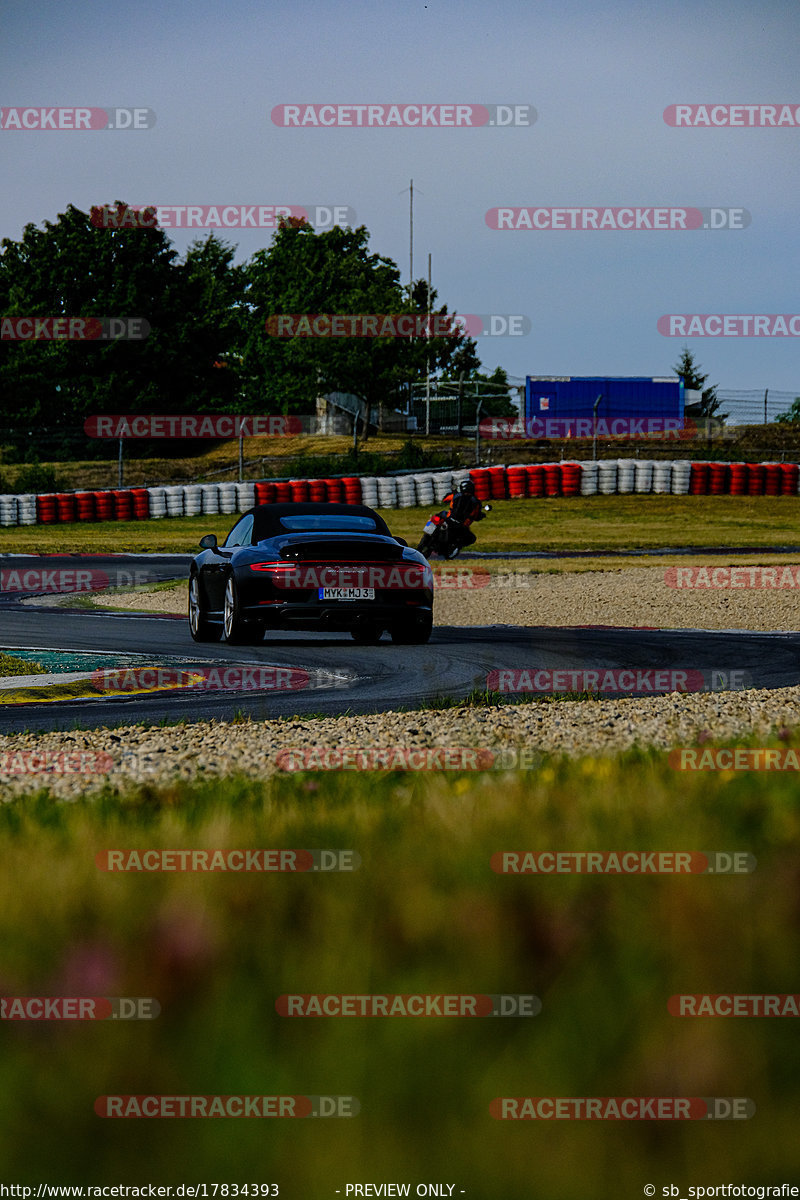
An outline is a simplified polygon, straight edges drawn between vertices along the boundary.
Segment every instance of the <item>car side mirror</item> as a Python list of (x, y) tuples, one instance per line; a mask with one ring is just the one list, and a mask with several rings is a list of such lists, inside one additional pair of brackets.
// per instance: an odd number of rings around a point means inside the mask
[(212, 534), (209, 534), (202, 537), (199, 543), (200, 547), (204, 549), (216, 549), (218, 545), (216, 535)]

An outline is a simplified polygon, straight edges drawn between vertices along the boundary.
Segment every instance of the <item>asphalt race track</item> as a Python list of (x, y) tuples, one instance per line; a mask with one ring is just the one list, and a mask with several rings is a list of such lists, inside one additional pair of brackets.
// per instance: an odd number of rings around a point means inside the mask
[[(163, 720), (231, 719), (238, 711), (256, 718), (311, 713), (373, 712), (413, 706), (436, 697), (463, 697), (475, 688), (486, 689), (488, 673), (501, 669), (587, 670), (592, 668), (683, 669), (712, 673), (743, 672), (748, 687), (777, 688), (800, 683), (800, 633), (757, 633), (742, 631), (662, 630), (595, 627), (437, 627), (428, 646), (394, 646), (386, 634), (379, 646), (358, 647), (347, 634), (271, 633), (263, 645), (240, 647), (192, 642), (185, 618), (21, 605), (22, 593), (5, 593), (0, 600), (0, 644), (4, 649), (65, 650), (168, 656), (190, 663), (257, 664), (301, 669), (316, 677), (315, 686), (302, 690), (182, 691), (43, 704), (0, 705), (0, 731), (86, 728)], [(188, 559), (181, 556), (130, 556), (125, 566), (149, 571), (163, 579), (186, 577)], [(3, 556), (2, 565), (8, 569), (12, 558)]]

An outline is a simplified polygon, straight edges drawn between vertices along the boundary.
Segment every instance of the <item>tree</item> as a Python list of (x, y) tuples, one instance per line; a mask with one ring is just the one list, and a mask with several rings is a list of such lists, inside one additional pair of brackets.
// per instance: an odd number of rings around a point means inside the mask
[[(182, 264), (163, 230), (156, 228), (96, 228), (88, 215), (72, 205), (53, 222), (45, 222), (43, 230), (29, 223), (18, 243), (4, 238), (0, 258), (0, 312), (3, 316), (48, 317), (133, 317), (146, 319), (151, 331), (144, 340), (111, 342), (63, 340), (4, 341), (0, 343), (0, 406), (7, 427), (40, 429), (53, 426), (80, 434), (84, 418), (93, 413), (175, 412), (208, 409), (218, 397), (229, 402), (239, 387), (223, 381), (224, 372), (213, 366), (235, 347), (235, 303), (241, 303), (241, 280), (231, 262), (233, 251), (212, 236), (191, 248)], [(117, 213), (128, 206), (117, 201)]]
[(776, 416), (775, 422), (781, 424), (795, 424), (800, 423), (800, 397), (796, 397), (793, 402), (789, 410)]
[[(269, 248), (256, 253), (245, 267), (248, 332), (243, 355), (243, 387), (253, 403), (270, 412), (314, 412), (318, 395), (327, 391), (344, 391), (359, 397), (364, 407), (363, 425), (365, 432), (374, 406), (391, 401), (405, 384), (424, 376), (429, 355), (433, 371), (448, 363), (468, 341), (462, 334), (455, 337), (272, 337), (265, 330), (266, 317), (284, 314), (376, 314), (427, 313), (427, 286), (423, 280), (413, 285), (411, 305), (400, 283), (400, 270), (392, 260), (369, 252), (367, 227), (333, 230), (318, 234), (303, 220), (282, 220)], [(446, 315), (445, 307), (435, 311)]]
[(699, 403), (691, 406), (692, 410), (692, 415), (701, 419), (715, 417), (717, 421), (724, 422), (730, 414), (717, 413), (721, 403), (717, 398), (717, 390), (716, 385), (708, 388), (703, 387), (709, 375), (700, 373), (700, 365), (695, 363), (693, 353), (685, 346), (679, 360), (672, 368), (678, 376), (682, 378), (686, 389), (701, 391), (702, 395)]

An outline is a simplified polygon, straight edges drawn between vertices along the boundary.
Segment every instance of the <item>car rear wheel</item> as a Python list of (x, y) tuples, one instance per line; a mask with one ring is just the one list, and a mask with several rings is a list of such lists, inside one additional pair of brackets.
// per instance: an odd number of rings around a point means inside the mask
[(210, 623), (207, 619), (203, 605), (198, 574), (192, 574), (189, 584), (188, 613), (190, 632), (194, 642), (218, 642), (222, 635), (222, 626)]
[(432, 617), (425, 622), (410, 625), (406, 624), (395, 626), (391, 631), (392, 640), (394, 644), (403, 645), (422, 645), (428, 642), (432, 633)]
[(239, 597), (234, 577), (230, 574), (226, 583), (223, 612), (223, 628), (225, 641), (230, 644), (244, 644), (256, 640), (241, 616)]

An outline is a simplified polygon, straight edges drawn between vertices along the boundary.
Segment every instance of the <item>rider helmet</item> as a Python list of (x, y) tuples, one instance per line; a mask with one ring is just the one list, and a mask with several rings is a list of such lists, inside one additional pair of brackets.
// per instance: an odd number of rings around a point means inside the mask
[(470, 479), (464, 479), (459, 486), (459, 491), (463, 493), (475, 494), (475, 483)]

